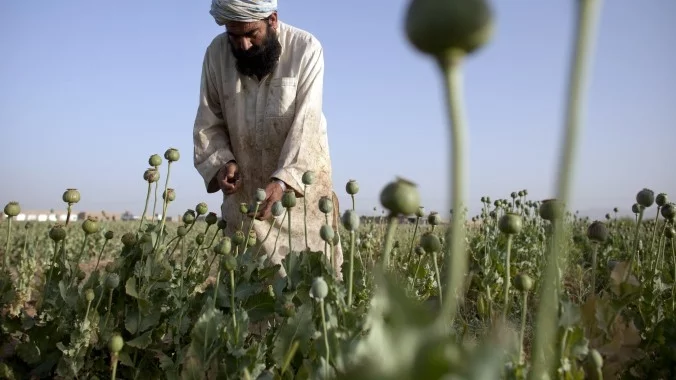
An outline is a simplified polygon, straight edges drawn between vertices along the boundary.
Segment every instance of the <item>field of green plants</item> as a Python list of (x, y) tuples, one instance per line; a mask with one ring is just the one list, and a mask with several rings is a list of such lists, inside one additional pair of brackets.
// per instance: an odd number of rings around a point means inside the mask
[[(531, 199), (525, 189), (495, 198), (483, 195), (480, 215), (466, 213), (466, 133), (462, 95), (462, 66), (471, 53), (490, 40), (493, 15), (484, 0), (412, 0), (407, 13), (406, 30), (411, 44), (439, 62), (448, 102), (451, 159), (450, 210), (425, 210), (415, 184), (400, 177), (383, 186), (380, 199), (384, 217), (366, 222), (353, 209), (360, 202), (358, 180), (337, 187), (351, 196), (353, 203), (339, 212), (339, 231), (327, 225), (309, 234), (320, 234), (329, 249), (340, 243), (346, 256), (339, 275), (332, 268), (325, 253), (297, 248), (282, 261), (287, 276), (279, 276), (280, 265), (272, 265), (258, 249), (265, 236), (252, 235), (246, 214), (259, 197), (251, 193), (251, 204), (243, 207), (241, 228), (232, 236), (223, 236), (218, 215), (201, 202), (185, 212), (178, 223), (153, 218), (156, 209), (164, 216), (180, 192), (173, 189), (169, 180), (172, 167), (184, 163), (177, 149), (151, 155), (142, 177), (148, 186), (142, 221), (118, 222), (92, 217), (74, 222), (17, 222), (22, 203), (11, 201), (4, 206), (5, 218), (0, 225), (0, 379), (116, 379), (621, 379), (676, 379), (676, 206), (662, 189), (648, 189), (637, 183), (637, 191), (600, 220), (590, 220), (569, 209), (572, 168), (581, 127), (586, 73), (600, 6), (599, 0), (576, 1), (579, 8), (557, 192), (551, 199)], [(304, 217), (302, 200), (289, 190), (273, 208), (274, 228), (284, 223), (288, 211)], [(77, 189), (64, 189), (62, 207), (70, 212), (82, 197)], [(332, 220), (332, 201), (315, 204)], [(308, 171), (302, 180), (311, 190), (314, 176)], [(618, 218), (618, 212), (631, 209), (635, 218)], [(415, 221), (401, 223), (401, 215)], [(141, 180), (140, 172), (129, 180)]]

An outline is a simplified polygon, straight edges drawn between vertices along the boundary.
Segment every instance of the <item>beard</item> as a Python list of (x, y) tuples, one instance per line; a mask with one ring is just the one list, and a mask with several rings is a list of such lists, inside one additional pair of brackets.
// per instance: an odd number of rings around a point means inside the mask
[(281, 54), (281, 44), (278, 39), (276, 33), (272, 27), (268, 24), (266, 37), (262, 45), (258, 46), (253, 46), (246, 50), (237, 49), (229, 40), (232, 53), (236, 59), (236, 68), (242, 74), (248, 76), (255, 76), (260, 78), (272, 72)]

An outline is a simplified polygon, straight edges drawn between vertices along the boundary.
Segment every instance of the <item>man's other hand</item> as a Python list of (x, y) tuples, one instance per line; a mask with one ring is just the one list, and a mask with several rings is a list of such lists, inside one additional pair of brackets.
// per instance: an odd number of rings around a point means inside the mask
[[(270, 220), (272, 217), (271, 209), (274, 203), (281, 200), (283, 195), (283, 190), (281, 185), (275, 181), (268, 184), (265, 189), (266, 194), (266, 198), (260, 205), (258, 210), (258, 214), (256, 215), (256, 219), (261, 220)], [(253, 213), (249, 213), (249, 217), (253, 217)]]
[(220, 188), (226, 195), (230, 195), (235, 193), (240, 189), (242, 184), (238, 166), (235, 162), (228, 162), (225, 166), (221, 168), (217, 174), (217, 181)]

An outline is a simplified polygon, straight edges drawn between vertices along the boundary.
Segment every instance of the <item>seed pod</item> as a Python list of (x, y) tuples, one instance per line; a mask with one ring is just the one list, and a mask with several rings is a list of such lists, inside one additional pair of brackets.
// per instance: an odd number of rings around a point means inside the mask
[(492, 19), (492, 12), (485, 0), (448, 0), (444, 1), (432, 0), (411, 0), (405, 15), (405, 30), (409, 41), (415, 48), (424, 53), (442, 57), (450, 51), (459, 51), (465, 54), (471, 53), (486, 43), (491, 37), (493, 32)]
[(255, 193), (254, 198), (256, 202), (262, 202), (266, 200), (267, 195), (264, 189), (258, 188), (257, 189)]
[(192, 225), (195, 221), (196, 217), (195, 215), (195, 211), (193, 210), (188, 209), (183, 215), (182, 220), (186, 225)]
[(499, 221), (498, 226), (499, 229), (502, 233), (510, 235), (519, 234), (523, 228), (523, 224), (522, 217), (518, 214), (509, 212), (502, 216)]
[(556, 219), (560, 219), (563, 215), (563, 207), (560, 201), (556, 199), (547, 199), (542, 202), (539, 209), (539, 213), (542, 218), (549, 221), (553, 221)]
[(198, 203), (195, 209), (196, 212), (198, 216), (204, 215), (207, 214), (208, 210), (208, 206), (205, 202), (202, 202)]
[(70, 204), (74, 204), (79, 202), (80, 200), (80, 194), (78, 190), (76, 189), (68, 189), (62, 194), (62, 199), (65, 203)]
[(125, 247), (129, 247), (134, 246), (137, 242), (136, 234), (129, 232), (127, 233), (126, 233), (121, 237), (121, 241), (122, 243)]
[(232, 238), (232, 243), (236, 244), (234, 245), (239, 245), (243, 243), (245, 240), (245, 236), (243, 231), (241, 230), (237, 230), (234, 234)]
[(441, 221), (441, 218), (437, 211), (433, 211), (429, 214), (428, 219), (428, 224), (432, 225), (433, 226), (439, 225)]
[(666, 204), (661, 208), (660, 212), (663, 217), (667, 220), (673, 221), (676, 216), (676, 205), (672, 202)]
[(672, 226), (669, 227), (665, 229), (665, 236), (669, 239), (673, 239), (676, 235), (676, 229)]
[(168, 160), (170, 162), (174, 162), (179, 160), (180, 159), (180, 155), (178, 150), (174, 148), (169, 148), (169, 149), (165, 151), (164, 158)]
[(94, 300), (95, 296), (95, 295), (94, 291), (90, 288), (85, 291), (85, 298), (87, 302), (91, 302)]
[(296, 310), (295, 305), (291, 302), (287, 302), (282, 305), (281, 310), (281, 315), (287, 318), (289, 318), (295, 316), (296, 312)]
[(606, 221), (607, 220), (611, 220), (611, 215), (607, 213), (608, 214), (605, 214)]
[(255, 230), (252, 229), (249, 233), (247, 245), (251, 247), (251, 246), (255, 246), (257, 242), (257, 236)]
[(169, 188), (165, 190), (163, 194), (163, 199), (167, 201), (167, 202), (171, 202), (174, 201), (176, 196), (175, 191), (173, 188)]
[(223, 256), (222, 261), (223, 268), (228, 272), (233, 271), (237, 268), (237, 259), (232, 255), (228, 253)]
[(53, 241), (57, 242), (61, 241), (65, 238), (67, 233), (61, 224), (56, 224), (50, 229), (49, 236)]
[(184, 226), (179, 226), (177, 229), (177, 236), (181, 237), (185, 237), (187, 235), (188, 231), (188, 229)]
[(312, 171), (307, 171), (303, 174), (302, 179), (303, 184), (308, 185), (312, 185), (315, 181), (315, 173)]
[(425, 211), (423, 206), (420, 206), (417, 211), (416, 213), (416, 217), (419, 218), (423, 218), (425, 214)]
[(638, 214), (640, 212), (640, 208), (641, 206), (637, 203), (636, 203), (632, 205), (632, 212), (636, 214)]
[(359, 227), (359, 217), (355, 211), (351, 209), (347, 209), (343, 215), (342, 220), (343, 226), (349, 231), (356, 231)]
[(242, 202), (240, 205), (239, 210), (241, 214), (246, 215), (248, 212), (249, 211), (249, 207), (247, 203)]
[(78, 271), (76, 276), (78, 279), (79, 280), (85, 280), (83, 279), (87, 276), (86, 275), (83, 271), (78, 269), (80, 271)]
[(330, 213), (333, 209), (333, 204), (332, 200), (328, 197), (326, 196), (322, 196), (319, 201), (318, 204), (320, 211), (326, 214)]
[(110, 240), (114, 238), (114, 232), (112, 230), (108, 230), (104, 235), (104, 237), (106, 240)]
[(441, 243), (439, 238), (435, 235), (430, 232), (425, 232), (421, 238), (421, 242), (420, 246), (424, 249), (425, 252), (430, 253), (439, 253), (441, 250)]
[(215, 247), (214, 245), (213, 252), (217, 255), (225, 255), (230, 253), (231, 251), (232, 246), (232, 242), (230, 238), (228, 237), (223, 237)]
[(656, 203), (658, 207), (662, 207), (667, 204), (668, 200), (667, 194), (664, 193), (660, 193), (656, 196), (655, 200), (655, 204)]
[(209, 212), (206, 216), (205, 219), (206, 223), (210, 226), (217, 223), (218, 222), (218, 218), (217, 214), (213, 212)]
[(9, 217), (15, 217), (20, 214), (21, 210), (19, 203), (14, 201), (10, 201), (12, 202), (7, 203), (5, 207), (4, 208), (4, 213)]
[(105, 283), (107, 288), (111, 289), (115, 289), (119, 285), (120, 279), (119, 275), (115, 273), (109, 273), (106, 279)]
[(601, 243), (605, 242), (607, 239), (609, 234), (606, 226), (603, 222), (599, 221), (595, 221), (590, 224), (587, 231), (587, 235), (590, 240), (595, 241)]
[(217, 226), (218, 230), (224, 230), (227, 226), (227, 222), (225, 220), (221, 219), (219, 219), (217, 223)]
[(407, 180), (398, 177), (396, 180), (386, 185), (381, 192), (380, 197), (380, 203), (394, 215), (402, 214), (403, 215), (409, 215), (414, 214), (420, 206), (420, 196), (417, 188), (415, 184)]
[(359, 186), (356, 180), (350, 179), (346, 184), (346, 190), (347, 194), (352, 195), (353, 195), (357, 194), (359, 190)]
[(94, 217), (90, 216), (85, 219), (85, 220), (82, 225), (82, 228), (86, 235), (87, 234), (93, 234), (98, 232), (99, 231), (99, 227), (97, 219)]
[(496, 219), (497, 217), (497, 213), (495, 211), (491, 211), (490, 210), (489, 215), (492, 219)]
[(340, 235), (337, 233), (335, 233), (331, 242), (328, 243), (335, 247), (336, 246), (338, 246), (340, 242)]
[(637, 193), (636, 198), (637, 203), (645, 208), (648, 208), (652, 206), (655, 201), (655, 196), (653, 191), (649, 189), (645, 188), (643, 189)]
[(513, 199), (517, 198), (517, 192), (511, 192), (510, 197), (511, 195), (512, 200)]
[(152, 183), (156, 182), (160, 179), (160, 175), (159, 171), (154, 168), (150, 168), (145, 171), (143, 176), (144, 180), (150, 183)]
[(286, 189), (282, 197), (282, 206), (288, 209), (296, 206), (296, 196), (294, 190), (290, 189)]
[(533, 286), (533, 281), (529, 275), (525, 274), (520, 274), (515, 277), (514, 281), (514, 285), (516, 289), (522, 292), (527, 292), (531, 290)]
[(114, 334), (110, 339), (108, 347), (111, 352), (113, 355), (117, 355), (122, 349), (124, 345), (124, 341), (122, 337), (118, 334)]
[(116, 271), (117, 270), (117, 266), (114, 261), (112, 261), (105, 265), (105, 271), (108, 273), (112, 273)]
[(329, 243), (332, 242), (333, 236), (334, 238), (334, 233), (333, 229), (330, 225), (326, 224), (325, 224), (321, 226), (320, 231), (320, 235), (323, 240)]
[(284, 208), (281, 202), (282, 201), (275, 201), (277, 202), (273, 203), (271, 210), (271, 212), (274, 217), (278, 217), (282, 215), (284, 212)]
[(324, 299), (328, 294), (328, 286), (323, 277), (316, 277), (313, 281), (311, 289), (311, 296), (316, 299)]
[(149, 165), (155, 167), (160, 166), (162, 162), (162, 158), (157, 154), (154, 154), (150, 156), (148, 161)]
[(195, 238), (195, 240), (196, 244), (201, 245), (204, 243), (205, 237), (204, 233), (198, 233)]

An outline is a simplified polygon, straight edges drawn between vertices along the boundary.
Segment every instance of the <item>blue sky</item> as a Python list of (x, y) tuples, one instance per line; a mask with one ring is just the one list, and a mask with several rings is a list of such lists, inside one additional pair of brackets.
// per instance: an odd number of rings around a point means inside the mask
[[(175, 146), (182, 157), (173, 167), (170, 180), (178, 195), (168, 212), (177, 215), (205, 200), (213, 211), (219, 208), (221, 195), (207, 194), (192, 161), (192, 129), (198, 98), (200, 72), (204, 50), (214, 36), (223, 31), (208, 13), (211, 1), (132, 1), (102, 2), (82, 1), (36, 2), (12, 0), (0, 2), (0, 124), (2, 131), (0, 204), (17, 199), (25, 209), (63, 208), (61, 195), (66, 188), (78, 188), (83, 196), (77, 210), (142, 211), (146, 188), (142, 177), (149, 156)], [(321, 40), (325, 55), (325, 104), (336, 189), (345, 208), (349, 203), (343, 187), (349, 178), (359, 180), (358, 209), (366, 213), (379, 206), (380, 189), (398, 175), (417, 182), (425, 209), (447, 213), (450, 143), (440, 75), (432, 61), (411, 48), (402, 29), (407, 1), (395, 0), (325, 2), (304, 0), (280, 1), (279, 19), (311, 32)], [(497, 31), (491, 42), (468, 60), (465, 69), (465, 89), (469, 137), (469, 199), (472, 212), (479, 210), (481, 196), (508, 197), (512, 190), (528, 189), (531, 200), (553, 197), (560, 149), (566, 78), (573, 34), (573, 0), (523, 1), (493, 0)], [(573, 207), (582, 211), (609, 211), (615, 205), (628, 212), (637, 191), (644, 187), (676, 196), (676, 182), (670, 158), (676, 136), (676, 53), (672, 43), (676, 32), (676, 2), (669, 0), (646, 1), (604, 0), (573, 187)]]

